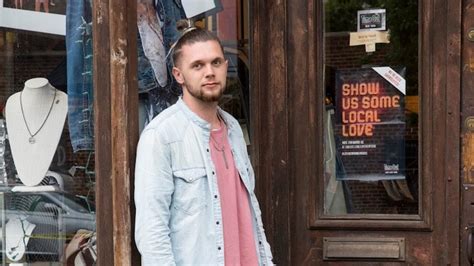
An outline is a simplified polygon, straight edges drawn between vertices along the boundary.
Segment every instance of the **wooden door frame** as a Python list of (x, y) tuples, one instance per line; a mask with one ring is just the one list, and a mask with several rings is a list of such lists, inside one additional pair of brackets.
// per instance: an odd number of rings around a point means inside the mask
[(474, 42), (468, 39), (469, 32), (474, 26), (474, 21), (472, 17), (474, 13), (474, 1), (471, 0), (467, 1), (463, 1), (460, 17), (461, 30), (461, 37), (459, 38), (462, 48), (460, 63), (461, 79), (460, 78), (461, 86), (462, 112), (461, 121), (462, 157), (461, 173), (462, 175), (461, 203), (462, 207), (460, 227), (461, 240), (460, 253), (461, 261), (464, 265), (468, 265), (467, 254), (467, 239), (471, 229), (468, 228), (474, 224), (474, 213), (472, 209), (474, 200), (474, 159), (472, 155), (474, 152), (474, 132), (463, 122), (469, 117), (474, 116), (474, 75), (473, 77), (474, 69), (473, 59), (474, 57)]
[[(446, 108), (446, 136), (446, 168), (445, 173), (446, 195), (447, 208), (446, 213), (446, 225), (447, 261), (453, 265), (463, 264), (464, 258), (460, 257), (461, 241), (459, 232), (461, 219), (460, 217), (462, 209), (460, 205), (461, 199), (461, 175), (460, 171), (461, 161), (461, 115), (461, 107), (462, 101), (461, 90), (461, 71), (462, 67), (461, 63), (462, 27), (462, 0), (448, 1), (446, 4), (446, 61), (446, 89), (447, 93)], [(448, 129), (455, 129), (451, 131)]]
[(93, 0), (93, 12), (94, 90), (94, 106), (96, 178), (96, 188), (97, 210), (96, 214), (97, 232), (98, 265), (139, 265), (139, 255), (135, 247), (133, 239), (134, 226), (133, 185), (133, 178), (136, 147), (138, 140), (138, 99), (137, 76), (137, 28), (136, 1), (130, 0), (121, 1)]
[(250, 78), (251, 86), (251, 101), (250, 105), (252, 145), (251, 144), (252, 163), (256, 173), (256, 190), (262, 211), (262, 217), (268, 241), (272, 244), (272, 249), (275, 263), (283, 265), (289, 265), (290, 259), (290, 191), (291, 182), (290, 175), (290, 160), (288, 152), (289, 145), (288, 140), (289, 130), (288, 126), (287, 53), (287, 1), (255, 0), (250, 2), (251, 14), (250, 18), (251, 32), (251, 74)]

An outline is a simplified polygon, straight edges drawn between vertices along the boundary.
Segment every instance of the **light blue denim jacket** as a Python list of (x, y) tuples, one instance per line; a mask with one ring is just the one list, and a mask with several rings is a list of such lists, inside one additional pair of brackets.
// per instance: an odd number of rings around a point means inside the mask
[[(177, 103), (165, 110), (148, 124), (141, 135), (137, 152), (135, 179), (136, 224), (135, 239), (142, 258), (142, 265), (224, 265), (224, 242), (220, 198), (215, 171), (215, 167), (211, 159), (209, 143), (210, 133), (210, 124), (193, 113), (180, 98)], [(260, 265), (273, 265), (270, 247), (266, 239), (261, 218), (261, 212), (254, 191), (255, 182), (242, 131), (237, 121), (230, 114), (218, 109), (228, 128), (228, 136), (237, 169), (249, 194), (257, 251)]]

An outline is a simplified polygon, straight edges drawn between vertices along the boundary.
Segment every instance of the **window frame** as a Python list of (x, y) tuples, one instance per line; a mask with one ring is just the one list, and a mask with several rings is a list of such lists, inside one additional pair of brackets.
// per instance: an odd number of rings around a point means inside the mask
[(312, 174), (310, 180), (310, 187), (315, 188), (309, 192), (309, 207), (308, 228), (313, 229), (326, 229), (337, 228), (366, 230), (374, 228), (386, 230), (411, 230), (432, 231), (432, 200), (429, 196), (432, 190), (432, 177), (435, 171), (432, 166), (433, 156), (432, 147), (437, 141), (437, 137), (433, 129), (434, 111), (433, 100), (433, 82), (432, 78), (434, 69), (432, 62), (433, 56), (432, 36), (433, 6), (431, 1), (419, 0), (419, 50), (419, 72), (418, 76), (419, 84), (420, 113), (419, 118), (419, 149), (418, 153), (419, 159), (419, 199), (418, 214), (412, 215), (377, 214), (364, 214), (330, 215), (324, 213), (324, 121), (323, 117), (325, 105), (324, 100), (324, 79), (319, 77), (324, 77), (324, 25), (322, 21), (324, 14), (324, 6), (323, 1), (316, 1), (314, 17), (318, 19), (314, 21), (315, 35), (314, 45), (315, 53), (315, 72), (316, 88), (310, 91), (311, 102), (315, 104), (316, 113), (315, 118), (316, 127), (313, 139), (317, 163), (310, 166)]

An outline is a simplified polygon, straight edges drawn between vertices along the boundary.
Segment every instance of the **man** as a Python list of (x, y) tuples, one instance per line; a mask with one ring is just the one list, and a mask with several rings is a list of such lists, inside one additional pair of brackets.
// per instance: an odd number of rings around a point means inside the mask
[(231, 115), (219, 108), (217, 104), (225, 89), (228, 63), (225, 59), (221, 43), (213, 34), (204, 30), (194, 29), (184, 34), (175, 45), (172, 58), (174, 63), (173, 74), (183, 91), (182, 99), (156, 117), (143, 131), (138, 144), (135, 180), (136, 226), (136, 243), (142, 255), (142, 264), (150, 265), (272, 265), (272, 255), (264, 233), (260, 210), (254, 192), (255, 181), (242, 132), (238, 123)]

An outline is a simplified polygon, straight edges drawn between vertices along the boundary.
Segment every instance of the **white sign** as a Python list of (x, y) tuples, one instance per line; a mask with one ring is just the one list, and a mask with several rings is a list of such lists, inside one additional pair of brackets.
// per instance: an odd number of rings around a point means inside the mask
[(404, 95), (406, 95), (406, 80), (394, 70), (392, 68), (388, 67), (373, 67), (371, 68), (375, 71), (400, 91)]
[[(0, 0), (0, 27), (4, 27), (8, 28), (47, 33), (65, 36), (66, 32), (66, 16), (59, 14), (49, 13), (31, 10), (11, 8), (5, 6), (4, 0)], [(24, 4), (26, 5), (26, 1), (24, 0)]]
[(374, 31), (372, 32), (351, 32), (350, 35), (349, 45), (351, 46), (362, 45), (378, 43), (390, 43), (390, 39), (389, 41), (390, 36), (388, 32), (386, 31)]
[(194, 0), (182, 0), (181, 2), (187, 18), (191, 18), (195, 16), (213, 9), (216, 8), (216, 4), (215, 4), (214, 0), (202, 0), (198, 1)]

